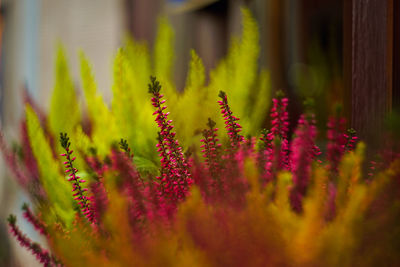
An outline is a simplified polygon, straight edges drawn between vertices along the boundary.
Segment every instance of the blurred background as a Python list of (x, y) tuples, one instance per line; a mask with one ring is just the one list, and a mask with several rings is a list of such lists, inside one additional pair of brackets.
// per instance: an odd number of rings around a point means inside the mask
[[(361, 0), (185, 0), (0, 0), (0, 123), (7, 140), (17, 140), (19, 136), (19, 124), (23, 114), (22, 94), (26, 89), (33, 98), (45, 111), (48, 107), (50, 95), (54, 82), (53, 73), (56, 48), (60, 42), (65, 46), (72, 74), (79, 89), (79, 67), (77, 54), (81, 48), (92, 62), (99, 89), (108, 101), (111, 97), (112, 75), (112, 59), (127, 34), (153, 47), (159, 15), (167, 16), (175, 31), (175, 82), (178, 89), (183, 89), (190, 56), (190, 49), (194, 48), (204, 62), (207, 71), (215, 67), (217, 63), (227, 52), (231, 37), (241, 31), (241, 6), (248, 6), (259, 24), (260, 50), (259, 67), (268, 69), (271, 75), (271, 88), (284, 90), (291, 100), (292, 121), (301, 111), (301, 102), (306, 97), (312, 97), (316, 100), (319, 119), (323, 124), (332, 106), (337, 102), (344, 105), (347, 116), (353, 123), (357, 124), (352, 108), (358, 84), (353, 74), (358, 71), (353, 55), (359, 50), (353, 30), (359, 26), (375, 13), (385, 9), (384, 19), (377, 22), (377, 29), (387, 22), (387, 18), (392, 14), (390, 22), (394, 23), (398, 17), (394, 11), (399, 9), (395, 0), (372, 1), (376, 6), (367, 6), (367, 15), (358, 24), (351, 18), (358, 17), (355, 13)], [(0, 192), (0, 266), (25, 266), (19, 262), (31, 262), (34, 267), (36, 260), (27, 261), (25, 257), (32, 257), (24, 250), (19, 250), (13, 240), (8, 240), (5, 219), (11, 210), (16, 211), (23, 201), (24, 197), (7, 173), (1, 161)], [(392, 45), (378, 56), (399, 57), (392, 50), (398, 40), (393, 33), (399, 27), (387, 24), (384, 31), (373, 37), (379, 39), (381, 34), (390, 38), (383, 40), (383, 47), (388, 41)], [(380, 63), (397, 73), (397, 65), (388, 59)], [(397, 98), (393, 97), (381, 108), (387, 110)], [(25, 226), (30, 236), (34, 239), (39, 237)], [(398, 83), (394, 74), (390, 79), (391, 85)], [(383, 98), (387, 98), (386, 84), (383, 85)], [(367, 47), (372, 54), (374, 47)], [(368, 128), (361, 123), (361, 129)], [(378, 44), (377, 51), (383, 48)], [(373, 41), (367, 38), (367, 44)]]

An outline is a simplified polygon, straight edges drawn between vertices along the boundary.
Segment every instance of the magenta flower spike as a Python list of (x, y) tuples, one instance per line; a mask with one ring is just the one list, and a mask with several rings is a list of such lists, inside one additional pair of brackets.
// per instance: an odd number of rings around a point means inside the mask
[(345, 151), (350, 151), (355, 149), (356, 144), (358, 140), (358, 137), (356, 136), (356, 132), (353, 128), (349, 128), (351, 129), (348, 129), (346, 134), (344, 134), (344, 136), (346, 139)]
[(91, 202), (93, 205), (94, 217), (95, 215), (95, 221), (100, 222), (102, 216), (105, 212), (107, 208), (108, 204), (108, 200), (107, 193), (103, 184), (101, 176), (98, 181), (91, 184), (91, 190), (93, 193), (93, 200), (92, 198)]
[(273, 98), (272, 103), (273, 101), (273, 107), (272, 107), (270, 116), (271, 118), (271, 125), (270, 136), (278, 136), (282, 139), (287, 139), (287, 136), (289, 128), (289, 115), (287, 110), (288, 102), (288, 98), (284, 97), (282, 97), (282, 93), (277, 92), (277, 98)]
[(347, 140), (345, 134), (344, 135), (346, 120), (342, 117), (330, 117), (327, 124), (328, 128), (327, 135), (328, 142), (327, 147), (327, 153), (328, 167), (332, 174), (336, 174), (338, 170), (337, 171), (341, 158), (345, 151), (346, 147)]
[(305, 115), (301, 115), (298, 121), (298, 124), (292, 144), (291, 149), (291, 159), (293, 179), (293, 187), (290, 194), (290, 198), (292, 207), (296, 212), (302, 212), (302, 200), (306, 193), (311, 173), (311, 165), (312, 161), (315, 157), (315, 145), (314, 141), (317, 134), (315, 124), (314, 116), (310, 116), (308, 120)]
[(46, 227), (42, 221), (40, 221), (40, 219), (35, 216), (29, 207), (28, 204), (24, 203), (22, 207), (23, 213), (23, 215), (27, 221), (29, 221), (39, 233), (46, 236), (47, 234)]
[[(271, 151), (270, 156), (270, 162), (279, 162), (277, 168), (280, 169), (290, 170), (289, 155), (288, 130), (289, 132), (289, 115), (287, 110), (288, 104), (288, 98), (283, 97), (283, 92), (279, 91), (278, 90), (277, 97), (272, 100), (273, 104), (270, 115), (271, 119), (271, 127), (270, 131), (267, 136), (269, 140), (270, 148)], [(280, 146), (279, 152), (274, 150), (277, 150), (276, 144), (279, 144)], [(274, 155), (279, 157), (279, 159), (273, 159)], [(280, 139), (280, 142), (276, 142), (275, 139)]]
[(31, 178), (22, 171), (18, 163), (16, 156), (7, 146), (3, 136), (1, 132), (0, 134), (0, 149), (3, 155), (4, 160), (7, 164), (15, 176), (19, 184), (25, 188), (27, 188), (27, 187), (31, 181)]
[(261, 140), (263, 145), (259, 154), (259, 162), (262, 172), (262, 179), (264, 182), (268, 182), (274, 179), (276, 172), (280, 170), (290, 170), (291, 168), (289, 153), (288, 130), (289, 132), (289, 117), (287, 109), (288, 103), (288, 99), (283, 96), (283, 92), (279, 91), (276, 93), (277, 97), (272, 100), (273, 105), (270, 112), (271, 128), (269, 131), (263, 129)]
[(16, 224), (16, 219), (15, 215), (10, 214), (8, 218), (8, 224), (10, 228), (10, 231), (15, 237), (21, 246), (26, 248), (32, 252), (35, 256), (39, 262), (43, 264), (43, 266), (63, 266), (52, 256), (51, 256), (49, 252), (41, 247), (40, 245), (36, 243), (31, 240), (24, 234), (22, 232)]
[(201, 151), (202, 153), (209, 171), (212, 177), (216, 177), (220, 169), (220, 152), (221, 144), (217, 143), (219, 141), (217, 133), (218, 129), (219, 128), (215, 128), (216, 123), (209, 117), (207, 125), (210, 129), (204, 129), (202, 133), (204, 138), (200, 140), (202, 143), (201, 147), (202, 149)]
[(152, 104), (157, 110), (152, 114), (157, 116), (155, 120), (160, 130), (158, 136), (157, 150), (161, 159), (161, 175), (157, 177), (162, 188), (160, 194), (166, 196), (171, 200), (175, 201), (183, 199), (187, 194), (190, 186), (193, 182), (190, 171), (189, 172), (190, 167), (182, 152), (182, 148), (175, 136), (176, 134), (171, 130), (173, 129), (172, 120), (168, 119), (169, 112), (165, 112), (166, 106), (164, 105), (166, 101), (161, 99), (164, 95), (160, 94), (161, 86), (155, 77), (150, 77), (151, 81), (149, 85), (149, 91), (152, 95)]
[(134, 157), (133, 153), (132, 153), (127, 141), (127, 140), (121, 138), (120, 142), (119, 143), (121, 149), (125, 151), (125, 153), (128, 157), (132, 159)]
[(66, 133), (60, 133), (60, 142), (65, 151), (66, 152), (60, 155), (63, 156), (67, 159), (64, 163), (66, 169), (64, 173), (68, 173), (68, 181), (72, 183), (72, 190), (74, 199), (78, 202), (81, 211), (83, 215), (87, 218), (90, 223), (95, 223), (95, 218), (91, 203), (91, 199), (86, 195), (87, 189), (82, 187), (81, 184), (85, 182), (85, 180), (80, 179), (80, 177), (76, 175), (78, 170), (73, 166), (73, 162), (76, 158), (75, 157), (71, 158), (73, 151), (74, 150), (70, 150), (70, 145), (69, 138)]
[(132, 154), (123, 153), (122, 151), (112, 150), (111, 158), (112, 166), (114, 170), (119, 171), (120, 175), (121, 183), (121, 188), (122, 192), (126, 195), (128, 202), (129, 217), (131, 225), (136, 228), (138, 221), (143, 221), (147, 213), (145, 202), (144, 193), (143, 193), (145, 184), (135, 167), (130, 159), (131, 159)]
[(240, 133), (242, 128), (240, 124), (236, 122), (240, 120), (240, 119), (234, 116), (228, 104), (228, 101), (226, 93), (222, 91), (220, 91), (218, 96), (222, 99), (218, 101), (218, 102), (220, 106), (221, 113), (225, 121), (225, 127), (227, 130), (229, 138), (230, 138), (231, 146), (234, 150), (237, 150), (242, 142), (244, 141), (244, 137), (243, 136), (238, 133)]

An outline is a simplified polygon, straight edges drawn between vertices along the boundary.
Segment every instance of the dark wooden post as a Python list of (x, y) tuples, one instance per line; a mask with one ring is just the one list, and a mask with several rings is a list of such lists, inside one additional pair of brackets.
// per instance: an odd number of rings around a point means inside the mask
[(393, 108), (400, 112), (400, 1), (394, 0), (393, 3), (393, 91), (392, 95), (393, 99)]
[(351, 126), (357, 130), (360, 137), (368, 142), (371, 148), (379, 144), (382, 138), (383, 128), (383, 124), (385, 117), (392, 108), (393, 72), (393, 0), (344, 0), (344, 58), (345, 84), (349, 93), (350, 99), (348, 108), (351, 114)]
[(146, 1), (136, 0), (125, 0), (126, 23), (128, 29), (132, 34), (135, 39), (147, 41), (151, 45), (153, 45), (156, 30), (157, 26), (157, 18), (164, 2), (163, 0), (150, 0)]
[(268, 22), (267, 20), (269, 36), (268, 37), (269, 48), (267, 53), (269, 69), (271, 73), (271, 78), (272, 88), (275, 90), (287, 90), (286, 77), (285, 78), (286, 71), (285, 63), (286, 63), (285, 57), (284, 22), (284, 1), (280, 0), (270, 0), (266, 6), (267, 10), (266, 15), (267, 13)]

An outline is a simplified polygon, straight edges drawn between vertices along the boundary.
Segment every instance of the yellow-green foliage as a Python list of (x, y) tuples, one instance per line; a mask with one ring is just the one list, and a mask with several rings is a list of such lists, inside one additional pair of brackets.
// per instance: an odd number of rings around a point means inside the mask
[[(166, 95), (172, 118), (175, 122), (178, 137), (183, 140), (186, 146), (192, 145), (195, 141), (199, 139), (198, 135), (205, 126), (208, 116), (216, 121), (219, 128), (223, 128), (223, 121), (218, 110), (218, 105), (216, 102), (219, 90), (223, 90), (227, 93), (230, 106), (235, 115), (241, 119), (240, 123), (243, 127), (245, 134), (257, 135), (265, 120), (270, 101), (270, 97), (269, 76), (267, 71), (263, 71), (259, 72), (257, 62), (259, 54), (259, 39), (258, 28), (254, 19), (246, 8), (242, 10), (243, 19), (242, 21), (243, 27), (241, 36), (232, 40), (231, 45), (226, 58), (221, 61), (215, 69), (210, 71), (210, 81), (208, 85), (204, 84), (205, 77), (204, 70), (201, 60), (193, 51), (186, 86), (184, 92), (175, 96), (170, 97), (167, 90)], [(177, 98), (177, 103), (172, 102)]]
[[(153, 110), (147, 90), (148, 76), (146, 74), (150, 75), (150, 69), (146, 70), (146, 66), (149, 66), (148, 56), (144, 48), (131, 42), (129, 42), (126, 49), (119, 49), (114, 62), (114, 79), (113, 92), (112, 109), (120, 134), (117, 138), (126, 138), (133, 149), (134, 153), (138, 152), (139, 156), (143, 156), (153, 158), (155, 154), (154, 148), (156, 141), (156, 126), (152, 117)], [(136, 75), (142, 72), (146, 75)], [(128, 55), (132, 57), (130, 61)], [(144, 63), (142, 66), (138, 64)]]
[[(154, 50), (154, 54), (153, 61), (154, 73), (158, 78), (162, 84), (166, 83), (171, 82), (173, 72), (174, 48), (174, 35), (173, 31), (168, 22), (166, 18), (160, 18), (159, 23), (158, 31)], [(166, 88), (167, 90), (170, 88)]]
[(118, 132), (116, 128), (116, 124), (114, 116), (111, 113), (107, 106), (104, 102), (102, 96), (98, 94), (96, 84), (91, 67), (82, 51), (80, 55), (81, 67), (81, 73), (83, 88), (87, 106), (89, 117), (92, 123), (92, 132), (91, 136), (93, 141), (96, 145), (99, 155), (105, 156), (109, 151), (110, 146), (115, 140), (116, 136), (118, 136)]
[[(103, 140), (101, 151), (106, 151), (106, 144), (111, 142), (114, 134), (114, 142), (121, 138), (126, 138), (134, 151), (135, 155), (155, 161), (156, 155), (154, 147), (156, 142), (157, 131), (152, 114), (154, 110), (150, 101), (151, 97), (147, 89), (150, 74), (156, 75), (163, 87), (163, 93), (166, 97), (168, 109), (179, 139), (186, 148), (197, 144), (201, 130), (205, 128), (208, 117), (216, 121), (218, 127), (223, 128), (223, 121), (219, 113), (217, 101), (219, 89), (227, 92), (230, 104), (235, 115), (241, 118), (241, 123), (247, 134), (257, 134), (263, 126), (269, 105), (270, 99), (269, 75), (267, 71), (258, 71), (257, 61), (259, 53), (258, 42), (259, 37), (257, 26), (249, 11), (243, 9), (243, 31), (241, 37), (233, 39), (228, 55), (218, 65), (215, 70), (211, 71), (209, 85), (205, 83), (207, 77), (201, 60), (197, 55), (195, 51), (191, 51), (191, 60), (185, 88), (183, 92), (175, 87), (172, 81), (174, 55), (173, 50), (173, 31), (165, 18), (159, 19), (159, 28), (153, 53), (153, 57), (150, 56), (147, 46), (132, 39), (127, 40), (123, 48), (119, 49), (115, 57), (113, 69), (114, 71), (113, 96), (110, 115), (101, 99), (95, 96), (95, 88), (93, 76), (88, 66), (87, 60), (81, 56), (81, 63), (83, 86), (90, 116), (94, 129), (92, 139), (96, 144), (98, 140)], [(226, 140), (226, 136), (222, 131), (221, 138)], [(104, 132), (96, 129), (111, 129)], [(103, 126), (107, 124), (110, 128)]]
[[(38, 164), (41, 185), (42, 184), (46, 194), (52, 206), (50, 208), (54, 208), (55, 214), (51, 212), (46, 215), (57, 215), (60, 218), (67, 224), (71, 223), (74, 216), (74, 211), (72, 201), (71, 187), (61, 173), (59, 159), (53, 157), (53, 153), (50, 146), (49, 142), (46, 138), (43, 129), (40, 124), (39, 120), (33, 109), (28, 105), (26, 108), (26, 114), (27, 128), (31, 147)], [(47, 218), (50, 222), (54, 222), (55, 217), (51, 216)]]
[[(155, 149), (157, 128), (154, 122), (153, 109), (147, 88), (150, 74), (156, 75), (163, 86), (163, 92), (166, 96), (168, 109), (173, 120), (178, 138), (186, 148), (193, 145), (198, 146), (199, 135), (206, 126), (208, 116), (217, 122), (218, 127), (223, 127), (223, 121), (219, 113), (217, 102), (219, 89), (228, 92), (229, 102), (235, 115), (241, 119), (241, 124), (248, 134), (256, 135), (264, 123), (270, 99), (269, 75), (267, 71), (258, 71), (257, 60), (259, 55), (257, 26), (249, 11), (243, 9), (243, 29), (241, 37), (233, 39), (228, 54), (210, 74), (210, 83), (206, 84), (206, 75), (202, 61), (195, 52), (191, 50), (191, 60), (185, 88), (182, 93), (173, 85), (174, 33), (165, 17), (159, 20), (159, 27), (152, 57), (146, 44), (128, 38), (123, 46), (116, 54), (113, 67), (113, 97), (110, 110), (97, 91), (94, 75), (87, 58), (81, 52), (80, 57), (82, 84), (88, 112), (92, 127), (91, 141), (96, 147), (100, 155), (105, 156), (111, 145), (121, 138), (127, 139), (139, 161), (153, 169), (156, 156)], [(58, 52), (56, 66), (56, 80), (49, 117), (49, 125), (54, 136), (61, 132), (67, 132), (74, 135), (79, 124), (80, 116), (78, 103), (71, 79), (68, 72), (66, 60), (61, 47)], [(226, 140), (226, 136), (222, 131), (221, 138)], [(77, 147), (84, 151), (88, 148)], [(80, 130), (80, 136), (85, 134)]]
[(54, 136), (58, 136), (60, 132), (72, 132), (74, 128), (80, 121), (80, 111), (79, 104), (71, 76), (70, 75), (64, 49), (60, 46), (57, 53), (55, 64), (55, 83), (51, 101), (50, 110), (48, 119), (49, 123), (49, 128)]

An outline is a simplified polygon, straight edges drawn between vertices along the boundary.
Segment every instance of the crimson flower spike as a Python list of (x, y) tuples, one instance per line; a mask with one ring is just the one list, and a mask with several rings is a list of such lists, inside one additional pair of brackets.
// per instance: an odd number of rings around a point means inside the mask
[(290, 169), (289, 158), (288, 153), (289, 155), (288, 130), (289, 132), (289, 115), (287, 110), (288, 104), (288, 98), (284, 97), (284, 93), (282, 91), (278, 91), (275, 98), (272, 99), (273, 104), (270, 115), (271, 119), (271, 129), (267, 136), (268, 140), (269, 138), (270, 149), (272, 152), (276, 137), (280, 139), (280, 146), (279, 164), (278, 169)]
[[(288, 98), (284, 97), (284, 93), (281, 91), (276, 92), (276, 97), (272, 99), (273, 104), (270, 115), (272, 120), (271, 124), (272, 124), (271, 128), (270, 135), (278, 136), (282, 139), (287, 139), (287, 136), (289, 128), (289, 121), (288, 123), (289, 115), (287, 110), (288, 104)], [(270, 139), (273, 140), (273, 138)]]
[(242, 128), (239, 123), (236, 122), (240, 120), (240, 119), (234, 116), (228, 104), (228, 101), (226, 93), (222, 91), (220, 91), (218, 96), (222, 99), (218, 101), (221, 111), (221, 113), (225, 121), (225, 128), (227, 129), (231, 144), (231, 148), (235, 149), (239, 148), (240, 144), (240, 143), (244, 141), (244, 137), (243, 136), (239, 134)]
[(218, 173), (220, 166), (219, 160), (220, 154), (220, 150), (221, 144), (218, 144), (219, 139), (217, 138), (217, 134), (218, 128), (214, 128), (216, 124), (211, 118), (208, 118), (208, 122), (207, 125), (210, 129), (204, 129), (202, 133), (204, 138), (200, 140), (203, 144), (201, 145), (203, 156), (208, 167), (211, 175), (214, 177), (218, 175)]
[(327, 147), (327, 153), (328, 167), (331, 172), (331, 176), (337, 174), (339, 164), (343, 154), (344, 154), (347, 141), (345, 134), (344, 135), (346, 120), (342, 117), (338, 115), (330, 117), (327, 124), (328, 128), (327, 133), (328, 142)]
[(295, 137), (293, 140), (291, 150), (291, 157), (293, 180), (293, 187), (290, 193), (290, 197), (292, 208), (297, 212), (302, 212), (302, 200), (306, 193), (311, 174), (311, 163), (315, 156), (315, 143), (314, 143), (317, 133), (313, 116), (308, 116), (308, 119), (304, 114), (299, 117), (297, 128), (295, 132)]
[(22, 207), (23, 212), (23, 216), (30, 222), (39, 233), (43, 235), (47, 235), (46, 227), (43, 222), (38, 219), (33, 213), (29, 207), (27, 203), (24, 203)]
[(272, 147), (271, 141), (270, 141), (268, 136), (270, 131), (265, 128), (261, 130), (261, 137), (259, 138), (260, 142), (259, 141), (258, 158), (258, 164), (260, 168), (262, 171), (263, 173), (265, 170), (265, 166), (268, 156), (271, 153)]
[(152, 95), (152, 104), (157, 110), (152, 114), (157, 116), (155, 120), (160, 129), (157, 146), (161, 159), (161, 174), (158, 178), (163, 186), (163, 193), (172, 199), (179, 200), (185, 197), (188, 191), (189, 186), (193, 183), (189, 169), (190, 167), (182, 152), (182, 148), (175, 136), (176, 134), (171, 130), (173, 129), (172, 120), (168, 119), (169, 112), (163, 112), (167, 107), (163, 104), (167, 101), (162, 99), (163, 95), (160, 93), (161, 87), (160, 83), (155, 79), (157, 78), (150, 76), (151, 82), (149, 85), (149, 91)]
[(39, 244), (34, 242), (31, 240), (24, 234), (22, 232), (16, 224), (16, 216), (11, 214), (8, 218), (8, 224), (10, 228), (10, 231), (15, 237), (21, 246), (26, 248), (32, 252), (43, 266), (62, 266), (62, 264), (53, 256), (46, 250), (42, 248)]
[(60, 155), (63, 156), (67, 159), (64, 163), (66, 169), (65, 173), (69, 174), (68, 182), (72, 182), (73, 189), (72, 190), (74, 198), (78, 203), (80, 207), (82, 214), (85, 215), (89, 222), (95, 223), (95, 218), (93, 210), (91, 206), (90, 198), (84, 193), (89, 190), (82, 187), (81, 184), (87, 182), (78, 176), (77, 175), (77, 169), (73, 165), (74, 160), (75, 162), (76, 157), (70, 158), (74, 150), (70, 150), (70, 145), (69, 138), (66, 133), (60, 133), (60, 142), (65, 151), (66, 152)]
[(344, 134), (344, 136), (347, 140), (345, 147), (345, 151), (350, 151), (355, 149), (355, 146), (357, 142), (358, 138), (356, 135), (356, 131), (352, 128), (348, 129), (346, 134)]
[(129, 158), (133, 158), (133, 153), (131, 153), (131, 150), (127, 142), (127, 140), (121, 138), (120, 142), (119, 143), (121, 149), (125, 151), (125, 153), (128, 157)]

